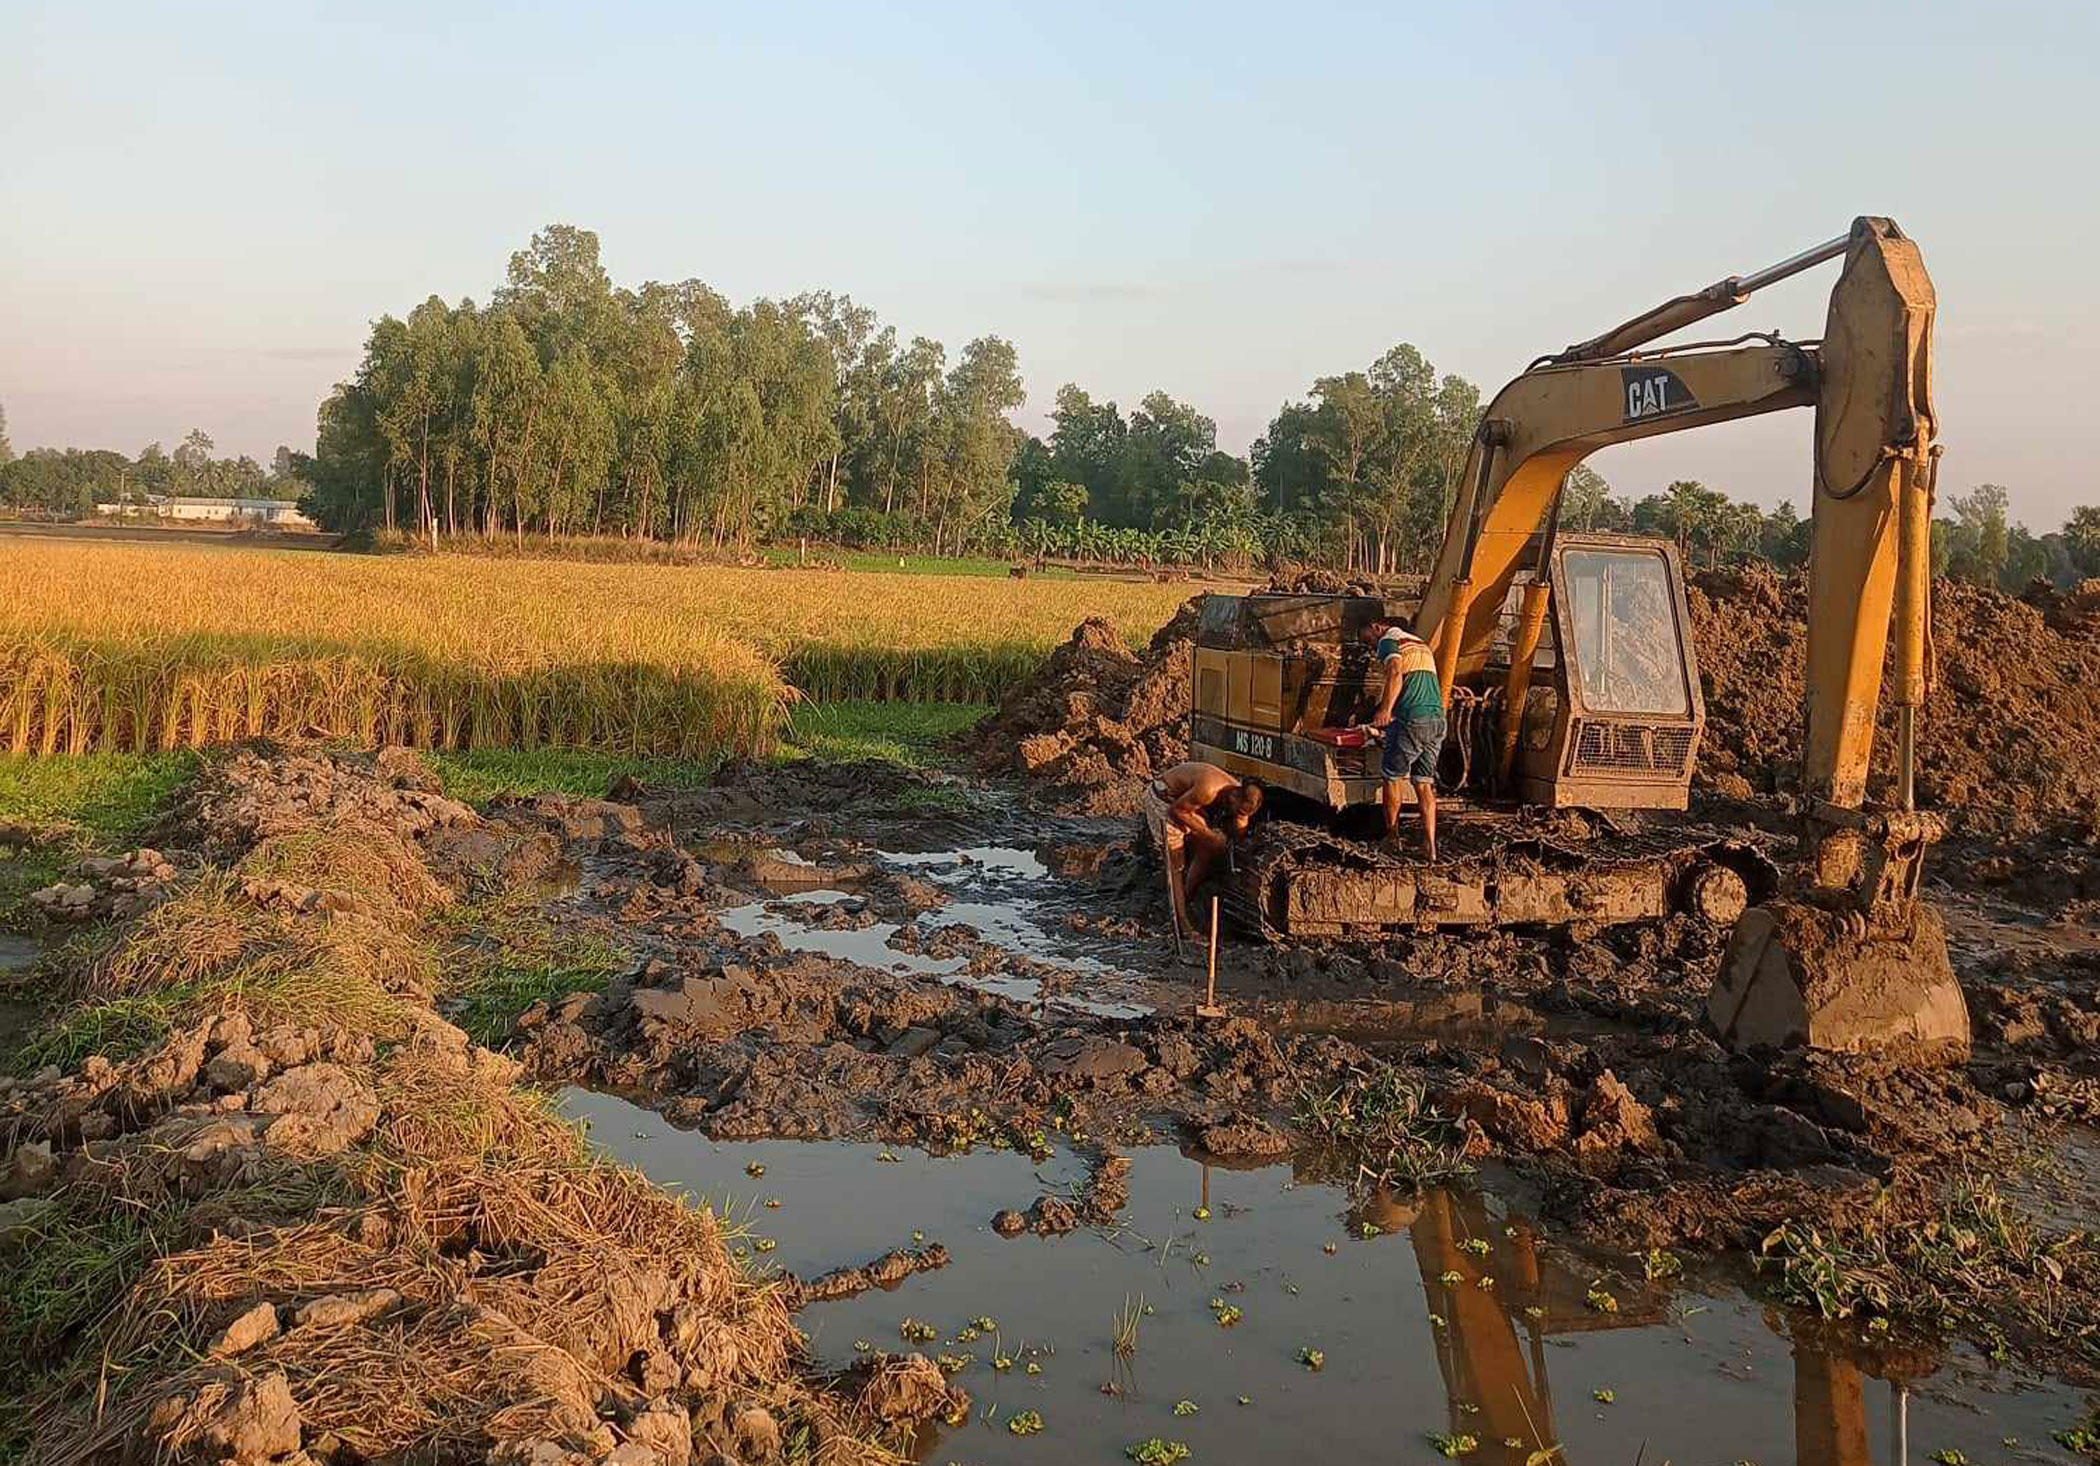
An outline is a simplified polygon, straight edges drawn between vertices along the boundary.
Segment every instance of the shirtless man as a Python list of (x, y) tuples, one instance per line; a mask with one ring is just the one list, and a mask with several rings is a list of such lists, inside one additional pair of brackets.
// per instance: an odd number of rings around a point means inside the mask
[(1240, 780), (1220, 767), (1200, 761), (1185, 761), (1165, 771), (1149, 784), (1142, 802), (1146, 824), (1168, 867), (1177, 935), (1194, 934), (1187, 903), (1220, 859), (1226, 855), (1231, 840), (1244, 836), (1262, 803), (1263, 789), (1258, 780)]

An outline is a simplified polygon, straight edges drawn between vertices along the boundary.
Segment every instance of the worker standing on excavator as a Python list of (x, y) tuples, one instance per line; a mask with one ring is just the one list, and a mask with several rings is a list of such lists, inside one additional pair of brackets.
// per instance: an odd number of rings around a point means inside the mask
[(1435, 772), (1447, 729), (1442, 691), (1432, 650), (1402, 618), (1376, 618), (1364, 628), (1364, 639), (1376, 641), (1376, 657), (1385, 672), (1379, 708), (1366, 729), (1383, 733), (1382, 798), (1387, 842), (1397, 847), (1402, 782), (1411, 780), (1422, 819), (1422, 844), (1426, 860), (1436, 861)]

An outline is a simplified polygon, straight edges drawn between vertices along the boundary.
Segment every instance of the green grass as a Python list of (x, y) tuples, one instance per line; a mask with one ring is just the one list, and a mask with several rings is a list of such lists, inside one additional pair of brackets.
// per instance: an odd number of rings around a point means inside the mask
[(72, 833), (110, 844), (136, 837), (163, 813), (173, 795), (196, 768), (196, 755), (186, 750), (168, 753), (91, 755), (47, 758), (0, 757), (0, 820), (55, 832)]
[(616, 968), (586, 963), (582, 965), (549, 964), (520, 968), (497, 966), (486, 970), (456, 989), (446, 1008), (447, 1016), (477, 1044), (498, 1050), (508, 1046), (517, 1018), (536, 1002), (555, 1003), (577, 992), (601, 992)]
[(1320, 1142), (1357, 1163), (1359, 1180), (1418, 1188), (1437, 1185), (1468, 1174), (1463, 1126), (1431, 1105), (1424, 1084), (1393, 1065), (1377, 1064), (1351, 1070), (1346, 1081), (1327, 1092), (1310, 1087), (1300, 1093), (1297, 1107), (1299, 1124)]
[(839, 702), (803, 704), (792, 713), (784, 756), (819, 757), (829, 760), (872, 760), (892, 762), (911, 768), (937, 767), (942, 761), (942, 744), (990, 712), (989, 705), (970, 703), (913, 703)]
[(556, 1002), (577, 992), (597, 992), (630, 962), (627, 954), (603, 930), (556, 928), (529, 892), (510, 891), (452, 910), (445, 918), (453, 933), (444, 964), (443, 1012), (476, 1042), (495, 1049), (507, 1046), (518, 1017), (537, 1001)]
[(135, 1207), (107, 1207), (58, 1201), (26, 1225), (0, 1261), (0, 1290), (10, 1301), (0, 1328), (0, 1357), (32, 1361), (62, 1345), (76, 1329), (102, 1314), (159, 1250), (172, 1231), (172, 1217)]
[(71, 1073), (89, 1054), (100, 1054), (114, 1063), (121, 1063), (151, 1049), (169, 1032), (185, 1005), (198, 996), (198, 989), (187, 986), (134, 995), (126, 995), (61, 1011), (27, 1040), (13, 1058), (11, 1067), (27, 1075), (51, 1064)]
[(196, 769), (196, 754), (179, 752), (143, 754), (114, 753), (37, 758), (0, 756), (0, 825), (22, 826), (43, 838), (35, 847), (9, 853), (0, 863), (0, 930), (28, 925), (27, 895), (56, 881), (82, 856), (132, 847), (165, 812), (177, 791)]
[(2091, 1280), (2100, 1270), (2100, 1245), (2087, 1230), (2055, 1231), (2040, 1224), (2002, 1191), (1995, 1177), (1963, 1174), (1949, 1182), (1932, 1216), (1922, 1221), (1890, 1211), (1887, 1196), (1858, 1224), (1825, 1227), (1785, 1222), (1765, 1237), (1756, 1262), (1771, 1276), (1770, 1291), (1783, 1302), (1813, 1309), (1826, 1319), (1853, 1321), (1873, 1340), (1898, 1327), (1929, 1331), (1961, 1330), (1999, 1359), (2016, 1339), (2026, 1348), (2070, 1348), (2088, 1363), (2100, 1359), (2100, 1325), (2086, 1301)]
[(692, 787), (705, 783), (720, 761), (654, 757), (630, 757), (580, 749), (543, 749), (535, 750), (483, 750), (424, 753), (423, 757), (439, 776), (449, 796), (477, 806), (499, 795), (563, 794), (578, 797), (602, 797), (616, 779), (628, 775), (653, 786)]
[[(10, 860), (0, 880), (0, 917), (10, 901), (49, 881), (81, 854), (132, 846), (165, 813), (176, 793), (198, 767), (199, 755), (186, 750), (153, 754), (99, 753), (33, 758), (0, 757), (0, 824), (22, 825), (48, 837), (47, 843)], [(624, 756), (578, 749), (424, 752), (453, 797), (476, 804), (500, 794), (560, 793), (578, 796), (601, 796), (614, 780), (627, 773), (654, 785), (691, 786), (706, 782), (720, 760)], [(783, 758), (876, 759), (922, 769), (940, 764), (944, 742), (986, 715), (989, 705), (974, 703), (811, 702), (797, 706), (776, 755)], [(28, 866), (43, 875), (31, 885), (21, 875)]]
[[(581, 797), (601, 797), (616, 779), (627, 774), (653, 787), (695, 787), (708, 782), (720, 760), (630, 757), (573, 749), (545, 749), (530, 751), (497, 750), (425, 753), (424, 757), (440, 775), (449, 796), (477, 805), (497, 796), (552, 792)], [(920, 770), (941, 765), (945, 741), (985, 716), (990, 707), (976, 703), (816, 702), (799, 704), (774, 755), (778, 759), (878, 760)]]

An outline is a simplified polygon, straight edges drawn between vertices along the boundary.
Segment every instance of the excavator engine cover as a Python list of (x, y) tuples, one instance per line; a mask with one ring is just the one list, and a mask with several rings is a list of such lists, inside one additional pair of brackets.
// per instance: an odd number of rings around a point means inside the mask
[(1924, 902), (1911, 903), (1905, 929), (1872, 931), (1856, 912), (1828, 910), (1801, 900), (1781, 899), (1746, 911), (1734, 929), (1708, 1004), (1707, 1022), (1732, 1049), (1801, 1047), (1840, 1053), (1896, 1053), (1927, 1062), (1950, 1064), (1967, 1061), (1971, 1044), (1969, 1015), (1950, 965), (1943, 924), (1938, 912)]

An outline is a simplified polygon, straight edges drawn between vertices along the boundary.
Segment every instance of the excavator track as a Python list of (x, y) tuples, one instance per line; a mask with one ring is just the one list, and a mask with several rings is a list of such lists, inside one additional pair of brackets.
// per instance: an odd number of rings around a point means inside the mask
[(1515, 815), (1486, 814), (1454, 821), (1444, 844), (1454, 855), (1430, 865), (1407, 853), (1284, 820), (1270, 823), (1239, 849), (1223, 905), (1238, 926), (1269, 941), (1361, 936), (1459, 926), (1595, 927), (1663, 919), (1681, 911), (1723, 928), (1776, 887), (1779, 869), (1761, 845), (1716, 829), (1679, 826), (1660, 831), (1610, 829), (1587, 837), (1561, 821), (1536, 821)]

